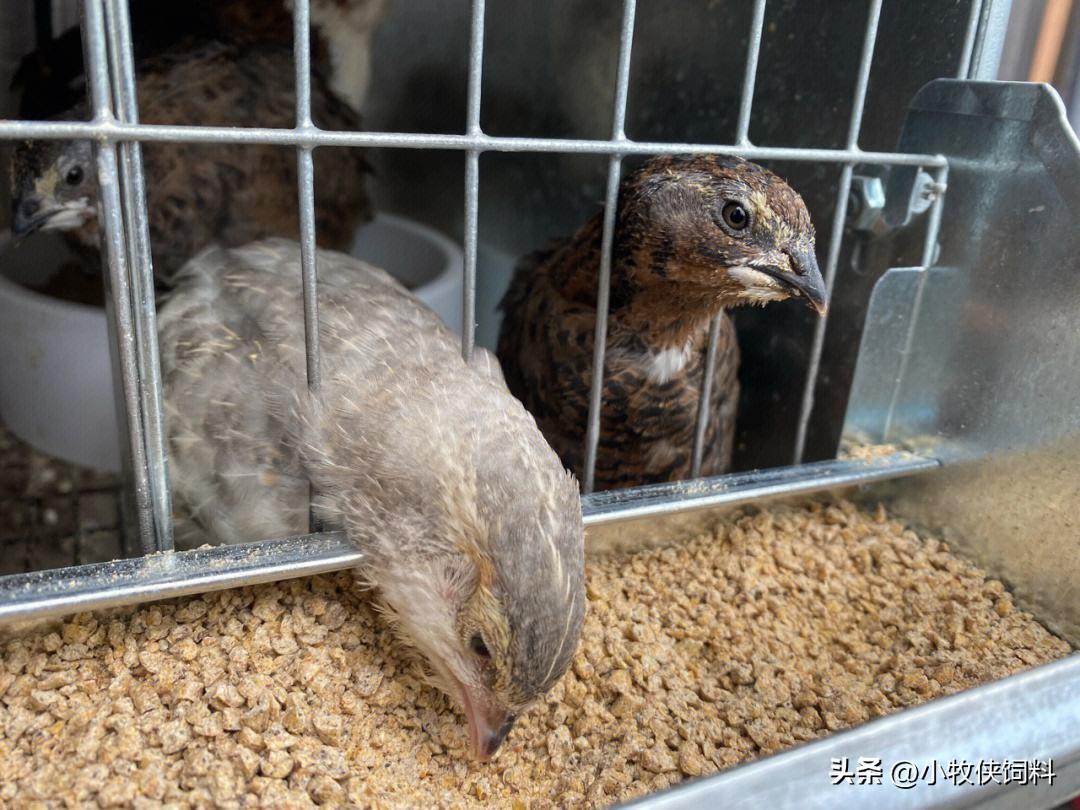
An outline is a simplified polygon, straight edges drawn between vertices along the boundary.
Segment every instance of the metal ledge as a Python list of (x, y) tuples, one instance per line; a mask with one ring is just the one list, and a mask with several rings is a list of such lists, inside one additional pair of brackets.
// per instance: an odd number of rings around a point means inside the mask
[(584, 496), (582, 500), (586, 527), (592, 527), (649, 517), (663, 516), (723, 506), (728, 507), (770, 499), (870, 483), (934, 470), (941, 466), (939, 460), (906, 453), (897, 453), (869, 460), (839, 459), (725, 475), (689, 481), (601, 492)]
[[(120, 606), (345, 569), (359, 565), (363, 555), (338, 531), (243, 544), (205, 547), (190, 551), (161, 553), (138, 558), (0, 577), (0, 623), (28, 620)], [(594, 529), (633, 520), (676, 515), (868, 483), (933, 470), (940, 462), (904, 453), (867, 461), (838, 460), (595, 494), (582, 497), (586, 528)]]
[(363, 555), (348, 543), (339, 531), (233, 545), (209, 546), (182, 552), (165, 552), (134, 558), (0, 577), (0, 623), (34, 619), (158, 600), (345, 569), (358, 565)]
[[(1076, 730), (1080, 725), (1080, 656), (1073, 656), (1005, 679), (926, 703), (766, 758), (641, 799), (626, 806), (654, 810), (680, 810), (705, 807), (740, 808), (913, 808), (1053, 808), (1080, 792), (1080, 764)], [(951, 762), (1005, 761), (1053, 760), (1055, 777), (1051, 785), (980, 784), (977, 766), (973, 784), (956, 785), (939, 773), (933, 786), (921, 780), (910, 788), (895, 787), (890, 780), (890, 770), (897, 762), (914, 763), (921, 770), (935, 762), (944, 769)], [(831, 784), (831, 760), (847, 758), (853, 770), (861, 757), (881, 760), (883, 775), (880, 784)]]

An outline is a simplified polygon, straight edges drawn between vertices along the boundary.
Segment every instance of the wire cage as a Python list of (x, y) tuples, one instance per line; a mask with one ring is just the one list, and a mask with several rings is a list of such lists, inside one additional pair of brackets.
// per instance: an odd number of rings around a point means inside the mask
[[(725, 143), (633, 139), (626, 134), (637, 1), (622, 1), (610, 107), (605, 107), (607, 138), (489, 134), (482, 126), (486, 0), (470, 0), (464, 133), (321, 130), (313, 124), (309, 0), (294, 0), (295, 127), (278, 129), (140, 123), (136, 97), (133, 49), (127, 0), (82, 0), (82, 31), (91, 115), (89, 122), (0, 121), (0, 139), (79, 139), (95, 142), (108, 307), (125, 417), (127, 466), (142, 557), (0, 578), (0, 621), (30, 619), (349, 568), (362, 559), (341, 533), (329, 532), (166, 554), (174, 548), (161, 373), (158, 357), (154, 288), (141, 144), (156, 142), (265, 144), (296, 149), (307, 386), (317, 392), (321, 384), (313, 150), (328, 147), (434, 151), (464, 156), (462, 354), (467, 360), (476, 349), (482, 154), (590, 156), (606, 163), (594, 368), (603, 368), (617, 196), (624, 163), (649, 154), (715, 153), (840, 170), (824, 247), (824, 278), (831, 295), (841, 266), (849, 209), (858, 192), (857, 166), (891, 169), (889, 202), (901, 199), (895, 218), (907, 224), (914, 209), (926, 214), (910, 234), (918, 264), (881, 279), (870, 301), (867, 325), (846, 422), (882, 440), (923, 419), (935, 425), (973, 420), (1002, 434), (1036, 441), (1015, 425), (1029, 413), (1013, 402), (997, 407), (980, 377), (968, 387), (979, 392), (980, 404), (964, 400), (925, 416), (926, 388), (948, 386), (926, 347), (950, 328), (936, 301), (953, 278), (931, 272), (946, 241), (958, 256), (966, 224), (946, 218), (947, 195), (967, 218), (1000, 224), (1009, 212), (992, 208), (984, 196), (1020, 175), (994, 176), (994, 160), (1020, 162), (1025, 149), (1043, 148), (1046, 164), (1072, 165), (1062, 155), (1077, 144), (1057, 130), (1054, 105), (1032, 91), (970, 81), (932, 84), (918, 94), (896, 151), (861, 149), (868, 91), (883, 14), (883, 0), (867, 0), (844, 136), (840, 145), (812, 147), (759, 146), (749, 138), (766, 23), (766, 0), (752, 0), (732, 138)], [(800, 389), (789, 466), (619, 491), (593, 492), (601, 413), (602, 375), (593, 375), (586, 435), (583, 509), (591, 543), (612, 526), (623, 536), (641, 518), (672, 521), (711, 508), (904, 477), (1001, 451), (980, 433), (977, 454), (962, 426), (941, 431), (968, 441), (934, 452), (862, 460), (836, 459), (806, 461), (829, 324), (825, 317), (814, 324)], [(1068, 737), (1069, 715), (1048, 712), (1080, 689), (1077, 663), (1067, 661), (990, 686), (975, 697), (1002, 721), (992, 740), (1027, 744), (1043, 735), (1076, 752)], [(838, 754), (858, 757), (869, 742), (897, 750), (931, 733), (960, 747), (969, 744), (971, 704), (949, 699), (905, 714), (887, 729), (872, 725), (814, 744), (814, 763)], [(797, 751), (741, 769), (722, 784), (703, 782), (673, 799), (670, 806), (693, 806), (696, 801), (764, 795), (781, 784), (794, 791), (814, 790), (827, 771), (814, 771)], [(950, 77), (963, 80), (989, 78), (998, 56), (1009, 3), (975, 0), (967, 7)], [(693, 450), (693, 477), (700, 474), (718, 321), (712, 323)], [(961, 114), (980, 121), (992, 117), (1039, 127), (1036, 137), (1018, 126), (984, 144)], [(1066, 629), (1079, 626), (1066, 586), (1043, 598)], [(1012, 266), (1010, 257), (988, 269), (982, 291), (991, 297)], [(897, 495), (917, 514), (935, 495), (913, 486)], [(1046, 571), (1011, 568), (1030, 593), (1044, 586)], [(962, 254), (968, 264), (999, 261), (987, 251), (1002, 247), (988, 238), (980, 253)], [(958, 363), (983, 373), (985, 362), (961, 347)], [(1072, 354), (1056, 350), (1047, 375), (1066, 367)], [(954, 473), (952, 485), (968, 493), (979, 484)], [(1060, 434), (1078, 434), (1074, 417), (1061, 417)], [(972, 161), (964, 149), (995, 158)], [(1028, 517), (1039, 511), (1034, 501), (1023, 506)], [(1043, 445), (1054, 439), (1046, 430), (1036, 438)], [(1056, 247), (1069, 255), (1071, 236)], [(920, 117), (934, 122), (934, 132), (920, 125)], [(1080, 784), (1076, 767), (1065, 782)]]
[[(648, 143), (627, 139), (625, 128), (636, 6), (632, 0), (623, 4), (609, 139), (601, 140), (492, 136), (481, 130), (481, 82), (483, 71), (485, 6), (483, 0), (472, 2), (468, 66), (467, 117), (465, 134), (426, 134), (326, 131), (315, 127), (311, 119), (310, 11), (306, 2), (295, 4), (296, 127), (289, 130), (219, 128), (138, 123), (130, 26), (125, 2), (113, 0), (83, 5), (83, 27), (92, 115), (90, 123), (3, 122), (0, 138), (78, 138), (96, 141), (104, 242), (128, 436), (127, 447), (133, 484), (138, 535), (144, 552), (172, 550), (173, 546), (160, 369), (158, 364), (151, 261), (140, 143), (154, 141), (267, 144), (297, 148), (308, 387), (316, 391), (320, 386), (312, 150), (321, 146), (376, 147), (455, 150), (465, 154), (464, 233), (465, 271), (462, 352), (468, 359), (475, 346), (477, 241), (481, 153), (514, 152), (596, 155), (608, 159), (594, 367), (603, 367), (616, 195), (624, 156), (714, 152), (754, 159), (838, 164), (842, 166), (824, 267), (826, 285), (833, 289), (856, 164), (917, 167), (933, 172), (936, 188), (924, 238), (923, 265), (930, 263), (945, 193), (948, 164), (941, 155), (864, 151), (858, 146), (883, 0), (869, 2), (846, 138), (842, 148), (755, 147), (748, 139), (766, 7), (765, 0), (754, 1), (735, 137), (732, 143)], [(824, 317), (815, 326), (792, 456), (795, 463), (802, 462), (827, 325)], [(591, 493), (599, 436), (602, 377), (593, 378), (586, 438), (584, 492)], [(987, 6), (972, 3), (956, 68), (957, 77), (968, 76)], [(693, 451), (694, 477), (700, 472), (712, 367), (708, 362)], [(718, 319), (710, 330), (709, 353), (715, 354)]]
[[(947, 187), (948, 161), (939, 153), (863, 150), (859, 145), (884, 0), (867, 2), (846, 132), (841, 146), (810, 148), (754, 145), (749, 137), (765, 22), (766, 0), (753, 0), (733, 139), (728, 144), (632, 140), (625, 134), (637, 5), (635, 0), (622, 2), (608, 138), (598, 139), (490, 135), (481, 128), (481, 95), (485, 49), (485, 1), (472, 0), (469, 18), (465, 133), (460, 134), (322, 130), (312, 123), (310, 12), (308, 1), (296, 2), (293, 13), (296, 102), (295, 128), (242, 128), (140, 123), (137, 109), (131, 24), (126, 0), (85, 0), (80, 7), (91, 120), (84, 122), (0, 121), (0, 139), (83, 139), (95, 142), (109, 321), (126, 428), (125, 469), (131, 483), (135, 532), (143, 555), (174, 550), (161, 373), (158, 358), (153, 275), (140, 144), (154, 142), (264, 144), (296, 148), (307, 385), (315, 392), (321, 386), (312, 150), (322, 147), (381, 147), (385, 149), (453, 151), (465, 155), (463, 220), (464, 270), (462, 353), (467, 360), (476, 347), (480, 158), (485, 152), (593, 156), (606, 161), (601, 259), (593, 367), (603, 368), (616, 200), (624, 160), (649, 154), (720, 153), (758, 160), (841, 167), (823, 272), (830, 294), (837, 275), (856, 166), (905, 167), (924, 173), (927, 214), (920, 265), (929, 267), (937, 241)], [(102, 606), (351, 566), (360, 558), (339, 533), (326, 532), (295, 538), (269, 540), (256, 555), (250, 547), (224, 547), (182, 555), (164, 564), (149, 558), (118, 561), (109, 570), (84, 567), (0, 579), (0, 618), (29, 617), (76, 606)], [(602, 376), (593, 376), (586, 435), (583, 507), (587, 526), (759, 497), (762, 492), (812, 490), (841, 483), (887, 478), (934, 467), (933, 459), (909, 458), (890, 464), (803, 464), (828, 321), (824, 316), (814, 325), (791, 457), (795, 467), (725, 476), (688, 487), (682, 483), (592, 494), (600, 425)], [(1002, 4), (971, 2), (954, 68), (957, 78), (972, 75), (981, 60), (993, 62), (995, 45), (986, 32), (1000, 31)], [(699, 476), (719, 321), (712, 322), (692, 456), (693, 477)]]

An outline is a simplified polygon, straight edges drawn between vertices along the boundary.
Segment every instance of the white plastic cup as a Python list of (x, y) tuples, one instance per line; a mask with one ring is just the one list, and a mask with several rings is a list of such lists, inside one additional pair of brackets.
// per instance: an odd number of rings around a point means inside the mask
[[(29, 289), (21, 284), (42, 282), (56, 270), (67, 255), (62, 242), (52, 234), (40, 233), (18, 246), (8, 243), (0, 249), (0, 417), (12, 433), (47, 454), (76, 464), (108, 471), (120, 470), (120, 434), (104, 308), (63, 301)], [(440, 316), (449, 327), (460, 334), (464, 255), (457, 244), (433, 229), (399, 216), (380, 215), (358, 231), (350, 253), (395, 275)]]

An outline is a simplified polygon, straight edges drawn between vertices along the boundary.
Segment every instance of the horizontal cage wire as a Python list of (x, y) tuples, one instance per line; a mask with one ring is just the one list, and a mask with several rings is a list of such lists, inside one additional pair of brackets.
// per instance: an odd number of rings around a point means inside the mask
[[(633, 141), (624, 133), (637, 0), (624, 0), (613, 99), (611, 135), (608, 140), (489, 136), (480, 127), (485, 0), (472, 0), (468, 62), (466, 129), (464, 135), (319, 130), (311, 119), (310, 9), (308, 0), (294, 2), (294, 57), (296, 92), (295, 128), (236, 128), (138, 123), (130, 24), (126, 0), (83, 0), (82, 23), (92, 115), (90, 122), (0, 121), (0, 139), (84, 139), (96, 141), (105, 264), (114, 317), (140, 541), (145, 553), (173, 549), (172, 524), (148, 223), (140, 144), (147, 141), (287, 145), (297, 149), (301, 261), (307, 385), (315, 393), (321, 386), (312, 150), (320, 146), (341, 146), (453, 150), (465, 152), (464, 223), (464, 275), (462, 353), (467, 361), (475, 349), (476, 280), (480, 154), (487, 151), (593, 155), (609, 157), (605, 191), (593, 369), (604, 368), (612, 248), (622, 160), (627, 156), (708, 152), (759, 160), (842, 164), (824, 276), (831, 295), (842, 245), (846, 211), (855, 165), (910, 166), (933, 170), (936, 193), (929, 214), (921, 258), (923, 268), (931, 264), (943, 210), (947, 162), (942, 155), (861, 150), (858, 144), (883, 0), (869, 0), (846, 140), (843, 148), (759, 147), (748, 139), (767, 0), (754, 0), (736, 129), (733, 143), (682, 143)], [(792, 458), (802, 462), (827, 324), (827, 314), (816, 322)], [(720, 319), (710, 325), (692, 456), (692, 477), (699, 477)], [(599, 437), (603, 374), (593, 374), (587, 420), (584, 493), (592, 492)], [(968, 76), (984, 3), (972, 2), (956, 75)], [(914, 305), (917, 313), (924, 289), (919, 285)]]

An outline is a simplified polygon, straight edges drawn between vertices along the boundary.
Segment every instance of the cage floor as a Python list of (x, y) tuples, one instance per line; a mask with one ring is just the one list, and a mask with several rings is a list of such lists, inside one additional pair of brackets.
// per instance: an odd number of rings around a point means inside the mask
[(67, 463), (41, 453), (16, 437), (0, 422), (0, 575), (5, 575), (114, 559), (124, 555), (121, 521), (120, 476)]

